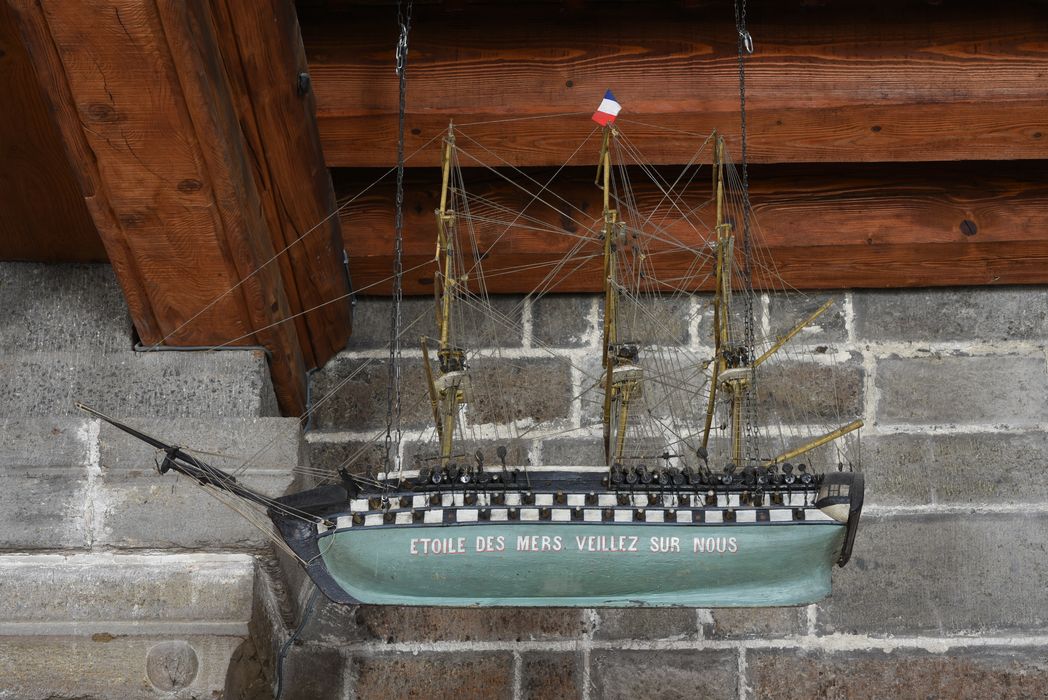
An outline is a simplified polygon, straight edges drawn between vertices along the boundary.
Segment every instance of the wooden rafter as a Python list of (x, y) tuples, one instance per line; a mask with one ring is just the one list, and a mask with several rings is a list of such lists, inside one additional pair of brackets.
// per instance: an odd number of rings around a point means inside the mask
[[(858, 172), (847, 166), (756, 166), (751, 169), (752, 199), (762, 239), (785, 282), (800, 289), (1048, 283), (1048, 171), (1040, 161), (1025, 163), (982, 163), (977, 174), (966, 164), (920, 164), (865, 166)], [(471, 193), (513, 211), (528, 207), (527, 214), (541, 220), (502, 238), (483, 262), (489, 291), (510, 293), (531, 290), (551, 267), (536, 267), (505, 275), (497, 271), (557, 261), (575, 241), (569, 237), (536, 228), (580, 230), (587, 221), (597, 227), (602, 204), (588, 167), (561, 172), (554, 189), (571, 204), (574, 222), (549, 209), (529, 203), (530, 197), (488, 172), (473, 169), (463, 175)], [(342, 211), (355, 239), (350, 254), (352, 272), (359, 288), (370, 294), (387, 291), (392, 239), (389, 185), (378, 185)], [(432, 259), (432, 214), (439, 189), (438, 172), (435, 168), (413, 172), (406, 188), (406, 270)], [(599, 259), (560, 279), (556, 291), (598, 291), (602, 288)], [(652, 263), (668, 278), (678, 268), (684, 274), (693, 256), (654, 243)], [(335, 180), (340, 191), (349, 195), (364, 189), (371, 171), (347, 171)], [(633, 190), (642, 211), (659, 203), (663, 195), (635, 174)], [(408, 274), (404, 284), (409, 293), (426, 293), (432, 283), (432, 270), (425, 266)], [(664, 224), (667, 233), (683, 241), (696, 241), (693, 230), (667, 210)], [(481, 252), (501, 228), (477, 228)], [(545, 182), (552, 170), (531, 171), (536, 181)]]
[[(305, 368), (330, 357), (348, 332), (348, 323), (329, 331), (324, 324), (348, 317), (347, 286), (339, 259), (338, 224), (330, 220), (297, 246), (311, 263), (300, 270), (277, 262), (274, 254), (334, 211), (330, 185), (325, 191), (317, 139), (297, 132), (313, 128), (307, 103), (292, 110), (282, 92), (296, 93), (295, 34), (278, 36), (258, 17), (247, 18), (238, 11), (219, 12), (224, 34), (236, 33), (235, 45), (221, 38), (212, 4), (205, 0), (172, 2), (143, 0), (12, 0), (22, 33), (80, 179), (81, 189), (125, 293), (135, 324), (144, 343), (178, 345), (261, 344), (269, 350), (274, 383), (283, 411), (298, 414), (305, 405)], [(287, 321), (297, 310), (339, 298), (342, 305), (307, 318), (298, 326)], [(258, 71), (270, 71), (271, 81), (248, 87)], [(303, 172), (311, 175), (307, 187), (287, 188)], [(281, 157), (289, 155), (289, 164), (270, 158), (268, 148)], [(311, 200), (307, 205), (286, 204), (299, 198)]]
[[(852, 162), (1048, 158), (1048, 51), (1048, 28), (1041, 3), (1004, 0), (998, 3), (932, 6), (893, 2), (861, 7), (846, 3), (766, 3), (750, 8), (749, 24), (757, 44), (747, 70), (751, 162)], [(443, 130), (451, 117), (468, 133), (516, 165), (561, 165), (593, 125), (585, 118), (609, 87), (623, 104), (622, 128), (653, 163), (685, 163), (694, 151), (691, 133), (723, 132), (735, 151), (739, 125), (736, 44), (730, 4), (701, 3), (692, 10), (673, 3), (625, 3), (576, 9), (542, 3), (471, 5), (468, 13), (446, 11), (439, 5), (419, 7), (412, 36), (412, 79), (407, 120), (409, 153)], [(329, 166), (388, 166), (394, 146), (397, 97), (395, 81), (386, 79), (395, 30), (385, 9), (356, 6), (344, 16), (331, 11), (302, 24), (318, 98), (319, 124)], [(581, 118), (514, 122), (504, 119), (582, 112)], [(411, 165), (435, 165), (435, 150), (420, 154)], [(572, 163), (589, 164), (593, 155), (579, 153)]]

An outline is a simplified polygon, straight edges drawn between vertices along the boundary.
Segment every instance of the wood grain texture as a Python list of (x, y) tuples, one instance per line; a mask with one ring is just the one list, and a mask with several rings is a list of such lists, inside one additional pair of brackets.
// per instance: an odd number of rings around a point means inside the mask
[[(762, 244), (785, 283), (802, 289), (1048, 283), (1048, 166), (1039, 161), (1022, 163), (950, 164), (915, 164), (867, 166), (756, 166), (751, 173), (753, 206)], [(511, 293), (531, 291), (575, 241), (552, 230), (584, 233), (600, 211), (600, 196), (588, 168), (565, 170), (551, 189), (566, 199), (559, 212), (529, 204), (530, 197), (488, 171), (464, 170), (467, 190), (509, 210), (527, 209), (531, 228), (479, 227), (475, 229), (490, 292)], [(388, 292), (392, 243), (391, 184), (381, 183), (344, 209), (344, 227), (353, 245), (348, 249), (354, 281), (367, 293)], [(424, 265), (406, 276), (405, 286), (413, 295), (431, 291), (435, 210), (439, 190), (438, 173), (435, 169), (410, 174), (406, 198), (405, 269)], [(652, 262), (662, 278), (685, 274), (695, 255), (660, 242), (651, 244)], [(556, 291), (598, 291), (601, 287), (599, 263), (596, 259), (556, 278)], [(702, 238), (663, 207), (665, 233), (696, 248)], [(336, 178), (336, 190), (348, 196), (365, 188), (372, 172), (345, 171)], [(643, 186), (635, 173), (634, 190), (642, 211), (653, 210), (663, 197), (653, 186)], [(545, 183), (552, 171), (530, 170), (535, 180)], [(758, 270), (756, 284), (767, 283)], [(599, 252), (595, 240), (589, 252)]]
[(27, 260), (57, 262), (95, 262), (107, 260), (104, 247), (81, 197), (57, 127), (50, 114), (28, 54), (16, 27), (14, 16), (7, 2), (0, 2), (0, 95), (5, 96), (0, 102), (0, 254), (0, 260)]
[[(1048, 29), (1042, 4), (1006, 0), (1000, 3), (925, 5), (829, 3), (758, 3), (750, 7), (749, 24), (757, 49), (748, 62), (747, 99), (751, 162), (848, 162), (1048, 158)], [(652, 163), (681, 163), (691, 155), (690, 140), (673, 130), (705, 134), (717, 127), (733, 142), (739, 129), (736, 47), (730, 7), (689, 9), (670, 3), (631, 3), (582, 7), (530, 4), (472, 4), (466, 12), (450, 12), (438, 5), (417, 7), (409, 56), (408, 153), (442, 131), (450, 119), (515, 165), (553, 165), (588, 162), (573, 149), (593, 126), (588, 117), (607, 88), (612, 88), (624, 108), (619, 123)], [(327, 160), (330, 166), (389, 166), (395, 146), (396, 84), (392, 72), (395, 31), (391, 9), (353, 6), (340, 15), (329, 9), (303, 19), (304, 39), (316, 88), (320, 128)], [(436, 164), (438, 152), (425, 150), (409, 163), (414, 166)], [(468, 125), (474, 122), (568, 114), (555, 119)]]
[(227, 73), (251, 158), (250, 162), (276, 251), (288, 251), (272, 263), (280, 268), (292, 313), (299, 315), (295, 323), (309, 366), (320, 366), (346, 345), (351, 326), (349, 286), (342, 260), (343, 243), (330, 176), (324, 164), (315, 118), (315, 105), (311, 90), (299, 90), (298, 75), (309, 72), (292, 0), (274, 0), (257, 4), (211, 0)]
[(128, 299), (132, 317), (144, 343), (177, 345), (262, 344), (270, 350), (274, 383), (283, 411), (299, 414), (305, 402), (305, 368), (294, 324), (280, 323), (290, 315), (278, 268), (271, 266), (253, 274), (274, 252), (206, 0), (155, 3), (148, 0), (16, 0), (15, 8), (29, 32), (36, 70), (43, 76), (67, 145), (77, 163), (82, 191)]

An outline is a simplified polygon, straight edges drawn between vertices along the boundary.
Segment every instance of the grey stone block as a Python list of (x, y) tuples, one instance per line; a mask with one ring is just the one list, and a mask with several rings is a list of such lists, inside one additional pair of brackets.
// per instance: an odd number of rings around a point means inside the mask
[(18, 417), (0, 418), (0, 468), (9, 472), (23, 469), (80, 467), (86, 464), (90, 448), (87, 431), (91, 419), (85, 417), (63, 417), (24, 418)]
[(167, 625), (179, 622), (187, 634), (245, 634), (251, 613), (254, 564), (248, 555), (198, 553), (194, 554), (140, 555), (87, 554), (69, 555), (0, 555), (0, 623), (22, 622), (26, 634), (167, 634)]
[(406, 697), (433, 698), (483, 698), (487, 700), (509, 699), (513, 697), (513, 661), (510, 652), (488, 652), (484, 653), (435, 653), (359, 654), (351, 659), (354, 690), (357, 698), (402, 698)]
[(599, 622), (593, 636), (597, 639), (685, 639), (694, 638), (698, 631), (697, 616), (695, 608), (654, 608), (652, 609), (603, 609), (598, 611)]
[(126, 352), (132, 349), (131, 323), (126, 304), (111, 267), (106, 264), (48, 264), (7, 262), (0, 264), (0, 347), (18, 351), (103, 353)]
[(21, 550), (84, 548), (89, 545), (88, 519), (87, 466), (90, 448), (88, 419), (68, 418), (0, 419), (0, 549)]
[(866, 502), (880, 505), (955, 504), (1013, 504), (1019, 502), (1042, 503), (1048, 499), (1048, 483), (1043, 476), (1048, 460), (1048, 435), (1039, 431), (1021, 434), (998, 433), (950, 434), (898, 434), (867, 437), (863, 441), (863, 470), (866, 474)]
[(473, 424), (507, 424), (513, 421), (528, 420), (542, 422), (567, 418), (570, 410), (571, 392), (570, 370), (568, 362), (562, 358), (497, 360), (493, 358), (474, 361), (472, 372), (473, 398), (467, 409), (467, 419)]
[[(521, 296), (491, 296), (488, 303), (476, 297), (458, 301), (454, 308), (452, 326), (452, 343), (467, 349), (498, 347), (519, 347), (522, 343), (522, 313)], [(390, 330), (391, 298), (360, 296), (354, 309), (354, 329), (347, 345), (347, 350), (366, 350), (388, 348)], [(418, 349), (420, 335), (438, 339), (434, 297), (404, 298), (401, 308), (401, 344), (403, 348)]]
[(876, 421), (888, 425), (934, 424), (988, 424), (1004, 427), (1034, 427), (1048, 420), (1048, 376), (1043, 355), (1032, 356), (1014, 355), (987, 356), (941, 355), (935, 354), (927, 357), (903, 358), (892, 356), (877, 361), (876, 384), (879, 395)]
[[(537, 347), (566, 348), (582, 347), (588, 345), (595, 326), (594, 320), (590, 315), (595, 295), (581, 294), (547, 295), (535, 301), (531, 307), (533, 344)], [(597, 339), (596, 346), (601, 343)]]
[[(620, 296), (618, 312), (618, 335), (620, 342), (636, 342), (649, 346), (667, 346), (684, 345), (690, 342), (690, 329), (694, 314), (701, 314), (702, 307), (693, 309), (687, 296), (682, 297), (670, 294), (644, 294), (632, 299), (624, 296)], [(604, 310), (602, 303), (598, 312), (598, 329), (603, 327)]]
[(734, 700), (739, 696), (737, 651), (731, 650), (683, 650), (601, 651), (591, 653), (591, 680), (597, 697), (608, 700), (614, 699), (657, 698), (686, 700), (727, 699)]
[(584, 697), (583, 686), (583, 655), (579, 652), (528, 652), (520, 655), (521, 673), (520, 698), (524, 700), (564, 700)]
[(1048, 337), (1048, 290), (1038, 287), (978, 287), (958, 289), (954, 288), (855, 292), (853, 298), (857, 340), (922, 342), (1022, 340), (1042, 340)]
[[(212, 466), (230, 472), (256, 473), (262, 471), (275, 471), (283, 475), (302, 463), (305, 455), (297, 418), (254, 418), (211, 420), (192, 418), (157, 419), (136, 417), (120, 419), (133, 428), (171, 444), (181, 446)], [(108, 472), (135, 472), (154, 469), (155, 449), (114, 427), (102, 422), (99, 431), (99, 456), (102, 467)]]
[(719, 608), (711, 611), (713, 625), (706, 625), (706, 639), (770, 639), (805, 634), (807, 630), (807, 607), (779, 607), (777, 608)]
[[(312, 396), (317, 407), (313, 415), (313, 426), (317, 429), (340, 429), (369, 430), (384, 427), (387, 403), (388, 364), (386, 359), (354, 359), (336, 357), (312, 377)], [(417, 358), (405, 358), (401, 366), (402, 378), (401, 424), (404, 429), (422, 428), (431, 425), (432, 417), (422, 360)]]
[[(268, 518), (257, 507), (220, 494), (214, 489), (173, 473), (161, 475), (156, 472), (156, 460), (164, 457), (154, 449), (110, 425), (102, 424), (99, 435), (100, 476), (91, 497), (95, 524), (93, 533), (96, 543), (121, 548), (257, 548), (267, 544)], [(258, 418), (237, 420), (209, 421), (194, 419), (127, 419), (133, 427), (175, 445), (181, 445), (210, 465), (233, 474), (243, 486), (272, 497), (284, 495), (294, 479), (295, 469), (301, 461), (301, 442), (297, 418)], [(254, 524), (227, 503), (254, 514)]]
[(547, 608), (448, 608), (424, 607), (360, 606), (354, 618), (367, 639), (384, 641), (389, 643), (455, 641), (500, 641), (504, 642), (567, 639), (578, 638), (589, 629), (584, 611), (579, 609)]
[(169, 352), (117, 354), (63, 353), (36, 353), (0, 356), (0, 417), (77, 415), (73, 402), (80, 401), (111, 414), (149, 416), (243, 417), (276, 414), (275, 399), (264, 354), (257, 351), (231, 351), (227, 352)]
[(203, 636), (191, 634), (174, 636), (125, 636), (100, 633), (92, 636), (10, 636), (5, 638), (0, 656), (0, 696), (29, 700), (51, 700), (55, 698), (102, 698), (115, 700), (212, 698), (222, 696), (231, 655), (243, 640), (243, 636)]
[[(224, 496), (215, 488), (201, 485), (183, 476), (145, 471), (140, 473), (106, 473), (92, 494), (95, 523), (92, 532), (94, 544), (125, 549), (259, 549), (268, 545), (273, 531), (268, 518), (261, 508), (230, 496)], [(290, 470), (284, 474), (250, 473), (238, 478), (238, 483), (258, 492), (273, 497), (283, 495), (294, 479)], [(243, 513), (252, 515), (250, 521)]]
[(363, 474), (368, 464), (375, 470), (381, 470), (385, 458), (384, 439), (380, 439), (374, 443), (367, 443), (360, 441), (333, 442), (317, 440), (309, 442), (310, 465), (313, 470), (318, 470), (336, 478), (338, 469), (344, 466), (352, 473)]
[(347, 696), (343, 683), (344, 669), (346, 660), (337, 648), (327, 648), (311, 645), (307, 646), (292, 646), (285, 660), (284, 683), (281, 700), (340, 700)]
[(953, 648), (942, 654), (913, 649), (898, 649), (890, 652), (880, 651), (827, 652), (794, 650), (752, 650), (747, 652), (748, 683), (756, 697), (772, 700), (806, 700), (810, 698), (847, 698), (856, 700), (889, 698), (996, 698), (1014, 700), (1043, 696), (1048, 683), (1048, 667), (1043, 648), (1028, 647), (984, 648)]
[(757, 369), (756, 391), (759, 417), (763, 424), (799, 424), (828, 423), (834, 426), (843, 425), (863, 415), (865, 373), (858, 355), (852, 354), (848, 360), (837, 365), (806, 361), (791, 360), (775, 363), (769, 362)]
[(967, 634), (1012, 630), (1036, 631), (1048, 629), (1048, 559), (1045, 555), (1048, 538), (1048, 516), (1041, 514), (1019, 515), (1000, 514), (994, 515), (941, 515), (864, 518), (855, 543), (852, 560), (845, 568), (835, 570), (833, 597), (819, 604), (818, 627), (822, 633), (891, 634)]
[(830, 344), (839, 344), (847, 341), (844, 293), (797, 292), (789, 293), (782, 292), (769, 294), (767, 310), (770, 330), (769, 344), (792, 330), (825, 303), (833, 298), (834, 304), (789, 341), (790, 346), (804, 346)]
[(542, 440), (542, 460), (544, 465), (559, 466), (568, 465), (572, 466), (591, 465), (601, 465), (606, 463), (604, 454), (603, 441), (601, 437), (586, 437), (582, 438), (555, 438)]
[(35, 468), (12, 470), (3, 467), (0, 471), (0, 550), (36, 550), (83, 549), (90, 546), (91, 536), (89, 531), (88, 512), (89, 495), (86, 468)]

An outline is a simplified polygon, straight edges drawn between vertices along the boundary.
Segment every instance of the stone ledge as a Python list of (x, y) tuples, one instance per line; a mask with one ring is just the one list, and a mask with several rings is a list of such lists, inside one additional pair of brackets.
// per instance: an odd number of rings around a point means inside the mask
[(178, 699), (219, 697), (224, 689), (230, 659), (234, 651), (243, 641), (243, 636), (200, 636), (175, 634), (160, 636), (95, 635), (91, 637), (8, 637), (3, 639), (0, 655), (0, 697), (10, 697), (22, 700), (50, 700), (58, 697), (81, 698), (110, 698), (126, 700), (162, 698)]
[(129, 352), (132, 348), (132, 324), (121, 289), (109, 264), (50, 264), (6, 262), (0, 265), (0, 347), (24, 351)]
[(49, 416), (79, 415), (74, 402), (81, 401), (111, 414), (144, 416), (247, 417), (278, 415), (266, 358), (259, 350), (214, 352), (173, 352), (104, 354), (72, 352), (46, 352), (0, 355), (0, 417)]
[(183, 554), (137, 555), (91, 553), (68, 555), (0, 555), (0, 623), (22, 635), (29, 625), (12, 623), (37, 623), (41, 634), (112, 634), (114, 623), (122, 634), (132, 634), (137, 627), (145, 634), (156, 634), (155, 625), (176, 623), (189, 635), (198, 624), (204, 634), (211, 634), (218, 622), (227, 635), (232, 628), (245, 635), (251, 614), (255, 563), (251, 556), (240, 554)]

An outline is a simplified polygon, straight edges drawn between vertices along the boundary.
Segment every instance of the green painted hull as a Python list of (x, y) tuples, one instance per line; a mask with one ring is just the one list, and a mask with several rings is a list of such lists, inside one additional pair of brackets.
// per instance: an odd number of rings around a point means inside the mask
[(359, 602), (373, 604), (453, 606), (580, 606), (585, 607), (680, 606), (713, 607), (802, 605), (820, 600), (831, 592), (830, 570), (840, 554), (846, 527), (837, 523), (772, 523), (723, 525), (546, 523), (531, 523), (355, 528), (326, 532), (316, 541), (326, 569), (338, 585)]

